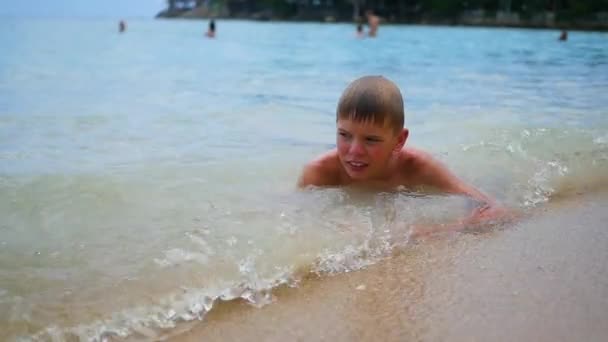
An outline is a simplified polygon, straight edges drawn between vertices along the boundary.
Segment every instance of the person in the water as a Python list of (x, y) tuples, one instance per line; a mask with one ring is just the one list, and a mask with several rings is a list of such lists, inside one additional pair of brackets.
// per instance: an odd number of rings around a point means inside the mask
[(380, 24), (380, 19), (377, 15), (376, 16), (372, 10), (367, 10), (365, 13), (366, 18), (367, 18), (369, 29), (368, 35), (371, 37), (376, 37), (378, 32), (379, 22)]
[(124, 33), (126, 30), (126, 26), (127, 28), (126, 22), (124, 20), (120, 20), (119, 23), (119, 33)]
[(356, 37), (359, 38), (363, 38), (365, 37), (365, 33), (363, 31), (363, 24), (358, 22), (356, 32)]
[(566, 30), (562, 30), (560, 35), (558, 39), (560, 41), (567, 41), (568, 39), (568, 32)]
[(216, 33), (216, 28), (214, 19), (209, 22), (209, 27), (207, 33), (206, 31), (206, 36), (210, 38), (214, 38)]
[(439, 231), (450, 230), (455, 231), (478, 225), (487, 221), (504, 217), (506, 211), (491, 198), (458, 178), (443, 165), (428, 153), (405, 145), (410, 131), (404, 126), (404, 107), (402, 95), (396, 84), (381, 76), (366, 76), (353, 81), (343, 93), (339, 101), (336, 112), (337, 144), (336, 148), (325, 153), (305, 165), (298, 180), (298, 187), (303, 188), (311, 186), (325, 187), (348, 186), (361, 186), (388, 189), (403, 187), (411, 189), (433, 189), (445, 193), (465, 195), (475, 201), (475, 208), (469, 217), (453, 224), (417, 229), (411, 233), (415, 236), (425, 235)]

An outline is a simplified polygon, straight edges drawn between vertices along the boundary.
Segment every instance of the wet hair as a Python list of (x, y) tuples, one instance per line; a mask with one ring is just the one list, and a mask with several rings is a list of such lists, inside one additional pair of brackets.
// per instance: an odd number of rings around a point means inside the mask
[(209, 30), (213, 32), (215, 31), (215, 21), (213, 20), (211, 20), (209, 24)]
[(372, 122), (379, 125), (390, 124), (396, 131), (401, 130), (404, 126), (404, 107), (402, 95), (398, 87), (391, 81), (381, 76), (364, 76), (350, 83), (343, 93), (338, 104), (336, 114), (336, 120), (341, 119), (349, 119), (361, 122)]

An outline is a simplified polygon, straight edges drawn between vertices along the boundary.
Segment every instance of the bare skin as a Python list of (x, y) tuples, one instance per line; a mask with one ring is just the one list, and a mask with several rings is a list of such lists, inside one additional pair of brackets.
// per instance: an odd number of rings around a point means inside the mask
[(369, 31), (369, 36), (372, 37), (376, 37), (380, 21), (380, 19), (378, 16), (374, 15), (372, 11), (368, 11), (367, 10), (366, 15), (368, 21)]
[(397, 131), (389, 125), (380, 125), (369, 122), (358, 122), (348, 119), (338, 119), (337, 124), (337, 148), (327, 152), (305, 165), (298, 182), (300, 188), (311, 186), (336, 187), (340, 186), (357, 185), (387, 188), (395, 188), (401, 186), (411, 189), (424, 188), (432, 188), (445, 193), (464, 195), (473, 199), (478, 204), (469, 217), (460, 221), (438, 226), (416, 227), (412, 233), (415, 238), (443, 231), (456, 231), (491, 220), (503, 217), (506, 212), (494, 200), (458, 178), (441, 163), (425, 152), (414, 148), (404, 146), (409, 133), (408, 129)]

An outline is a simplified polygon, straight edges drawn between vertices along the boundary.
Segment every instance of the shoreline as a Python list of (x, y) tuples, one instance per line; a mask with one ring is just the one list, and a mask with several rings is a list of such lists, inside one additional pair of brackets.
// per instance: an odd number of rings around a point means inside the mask
[[(578, 26), (560, 25), (550, 26), (528, 25), (494, 24), (496, 25), (482, 24), (455, 23), (433, 22), (383, 22), (380, 27), (389, 26), (411, 26), (434, 27), (450, 27), (473, 28), (519, 29), (559, 31), (561, 30), (587, 32), (608, 32), (608, 25), (594, 26)], [(332, 24), (345, 24), (356, 25), (356, 23), (351, 21), (330, 21), (332, 22), (313, 20), (292, 20), (284, 19), (260, 20), (251, 18), (229, 17), (189, 17), (185, 18), (179, 17), (168, 17), (155, 18), (161, 20), (211, 20), (209, 19), (232, 21), (247, 21), (269, 23), (297, 24), (302, 23), (314, 23), (331, 25)]]
[[(380, 27), (388, 27), (401, 26), (405, 27), (410, 26), (456, 28), (477, 28), (500, 29), (544, 30), (555, 31), (566, 30), (572, 32), (592, 32), (603, 33), (608, 32), (608, 26), (600, 28), (570, 27), (561, 27), (538, 26), (510, 25), (486, 25), (464, 24), (431, 23), (425, 22), (383, 22)], [(199, 18), (156, 18), (154, 19), (171, 21), (178, 20), (193, 21), (210, 20), (210, 19), (226, 21), (245, 21), (265, 23), (297, 24), (310, 23), (322, 24), (326, 25), (341, 24), (355, 25), (357, 23), (346, 21), (337, 21), (329, 22), (310, 20), (283, 20), (279, 19), (273, 20), (259, 20), (248, 18), (227, 17)]]
[(445, 340), (461, 341), (476, 340), (521, 340), (554, 341), (579, 340), (598, 341), (608, 336), (608, 328), (602, 322), (608, 311), (608, 267), (603, 261), (608, 258), (608, 251), (603, 248), (608, 241), (608, 234), (602, 226), (608, 217), (601, 209), (608, 201), (606, 192), (575, 196), (550, 203), (536, 211), (530, 218), (511, 227), (483, 234), (461, 234), (436, 238), (417, 243), (389, 258), (360, 271), (305, 279), (295, 288), (283, 287), (272, 291), (276, 301), (258, 309), (241, 301), (223, 303), (214, 309), (200, 322), (188, 322), (163, 337), (178, 341), (222, 341), (250, 339), (269, 341), (295, 340), (342, 341), (358, 340), (362, 341)]
[[(446, 19), (395, 20), (381, 20), (381, 26), (418, 26), (441, 27), (463, 27), (486, 28), (504, 28), (519, 29), (542, 30), (561, 30), (595, 32), (608, 32), (608, 21), (586, 21), (564, 22), (540, 23), (536, 21), (525, 21), (521, 20), (513, 21), (484, 18), (480, 20)], [(334, 24), (347, 24), (356, 25), (357, 23), (352, 20), (342, 20), (331, 18), (320, 19), (304, 18), (276, 18), (272, 17), (266, 18), (261, 18), (254, 15), (243, 16), (221, 15), (188, 15), (189, 12), (168, 15), (163, 11), (156, 16), (155, 19), (168, 20), (239, 20), (259, 22), (286, 23), (311, 23)]]

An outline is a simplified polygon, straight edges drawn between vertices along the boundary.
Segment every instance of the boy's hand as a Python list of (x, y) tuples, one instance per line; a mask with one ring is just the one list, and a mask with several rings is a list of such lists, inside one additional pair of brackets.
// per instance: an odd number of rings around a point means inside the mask
[(494, 205), (495, 206), (485, 206), (476, 208), (469, 217), (459, 221), (444, 224), (424, 225), (414, 225), (411, 229), (410, 234), (410, 238), (415, 240), (433, 235), (438, 233), (457, 232), (482, 232), (487, 231), (499, 223), (505, 223), (513, 220), (518, 216), (503, 207)]
[(462, 221), (464, 225), (474, 229), (480, 226), (486, 227), (500, 223), (505, 223), (514, 220), (517, 216), (514, 212), (510, 211), (503, 207), (498, 205), (487, 206), (481, 207), (474, 209), (470, 216)]

